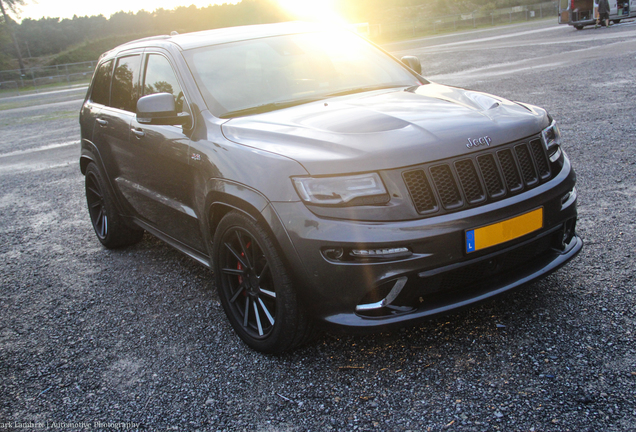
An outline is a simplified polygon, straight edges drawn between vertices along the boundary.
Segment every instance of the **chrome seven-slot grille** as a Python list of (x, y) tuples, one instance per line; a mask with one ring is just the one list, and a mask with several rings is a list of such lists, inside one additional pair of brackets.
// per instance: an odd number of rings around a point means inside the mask
[(470, 155), (429, 164), (404, 171), (402, 175), (418, 213), (427, 215), (439, 212), (449, 212), (477, 206), (531, 189), (552, 178), (552, 172), (541, 140), (537, 138), (526, 142), (517, 142)]

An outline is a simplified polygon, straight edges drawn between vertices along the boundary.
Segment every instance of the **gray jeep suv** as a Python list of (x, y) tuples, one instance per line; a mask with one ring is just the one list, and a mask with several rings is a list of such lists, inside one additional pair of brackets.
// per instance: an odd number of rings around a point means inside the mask
[(289, 23), (224, 29), (143, 39), (122, 45), (101, 56), (81, 111), (81, 171), (85, 174), (87, 206), (97, 237), (107, 247), (131, 245), (148, 231), (214, 271), (219, 296), (231, 324), (246, 345), (263, 352), (280, 352), (300, 345), (318, 321), (351, 331), (401, 325), (475, 303), (542, 277), (566, 263), (580, 251), (583, 242), (575, 235), (576, 203), (575, 174), (561, 145), (560, 129), (544, 109), (486, 94), (436, 84), (423, 79), (417, 58), (396, 59), (351, 32), (302, 23)]

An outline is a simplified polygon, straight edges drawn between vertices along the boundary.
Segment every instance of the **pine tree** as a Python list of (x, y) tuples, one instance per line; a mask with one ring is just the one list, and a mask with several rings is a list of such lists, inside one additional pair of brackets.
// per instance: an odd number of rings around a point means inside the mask
[(22, 75), (26, 74), (26, 70), (21, 54), (18, 42), (14, 32), (12, 30), (12, 26), (14, 22), (8, 15), (6, 9), (8, 8), (11, 12), (16, 13), (18, 12), (18, 6), (25, 4), (25, 0), (0, 0), (0, 9), (2, 13), (6, 27), (7, 31), (13, 40), (20, 69)]

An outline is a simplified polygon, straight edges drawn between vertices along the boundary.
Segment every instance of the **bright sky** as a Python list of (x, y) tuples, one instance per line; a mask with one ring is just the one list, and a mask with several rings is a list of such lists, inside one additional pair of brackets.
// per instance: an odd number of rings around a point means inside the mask
[(118, 11), (132, 12), (136, 12), (143, 9), (150, 12), (160, 8), (169, 9), (173, 9), (180, 6), (187, 6), (194, 5), (198, 7), (205, 7), (212, 4), (237, 3), (241, 0), (108, 0), (104, 1), (88, 0), (25, 0), (25, 5), (20, 7), (21, 11), (19, 20), (26, 18), (38, 19), (44, 17), (48, 17), (71, 18), (75, 15), (80, 16), (89, 16), (103, 14), (106, 18)]

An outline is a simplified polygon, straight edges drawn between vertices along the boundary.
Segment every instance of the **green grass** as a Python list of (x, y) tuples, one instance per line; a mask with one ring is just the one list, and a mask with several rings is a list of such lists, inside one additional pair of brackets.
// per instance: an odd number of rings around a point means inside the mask
[(84, 93), (80, 92), (69, 94), (46, 98), (47, 99), (39, 98), (33, 98), (18, 100), (4, 101), (0, 97), (0, 111), (34, 106), (43, 105), (74, 100), (79, 100), (84, 98)]
[[(19, 90), (20, 95), (35, 94), (39, 92), (46, 91), (51, 91), (67, 89), (84, 85), (88, 85), (91, 79), (88, 79), (84, 81), (75, 81), (69, 86), (68, 82), (64, 82), (54, 83), (38, 86), (29, 86), (21, 87)], [(8, 88), (10, 89), (0, 89), (0, 98), (14, 96), (18, 96), (18, 89), (12, 88), (14, 89)]]
[(52, 114), (30, 116), (26, 117), (22, 117), (18, 119), (14, 119), (0, 123), (0, 127), (8, 127), (20, 125), (20, 126), (32, 124), (40, 124), (48, 122), (73, 119), (76, 120), (79, 114), (77, 110), (70, 110), (66, 111), (63, 111)]

